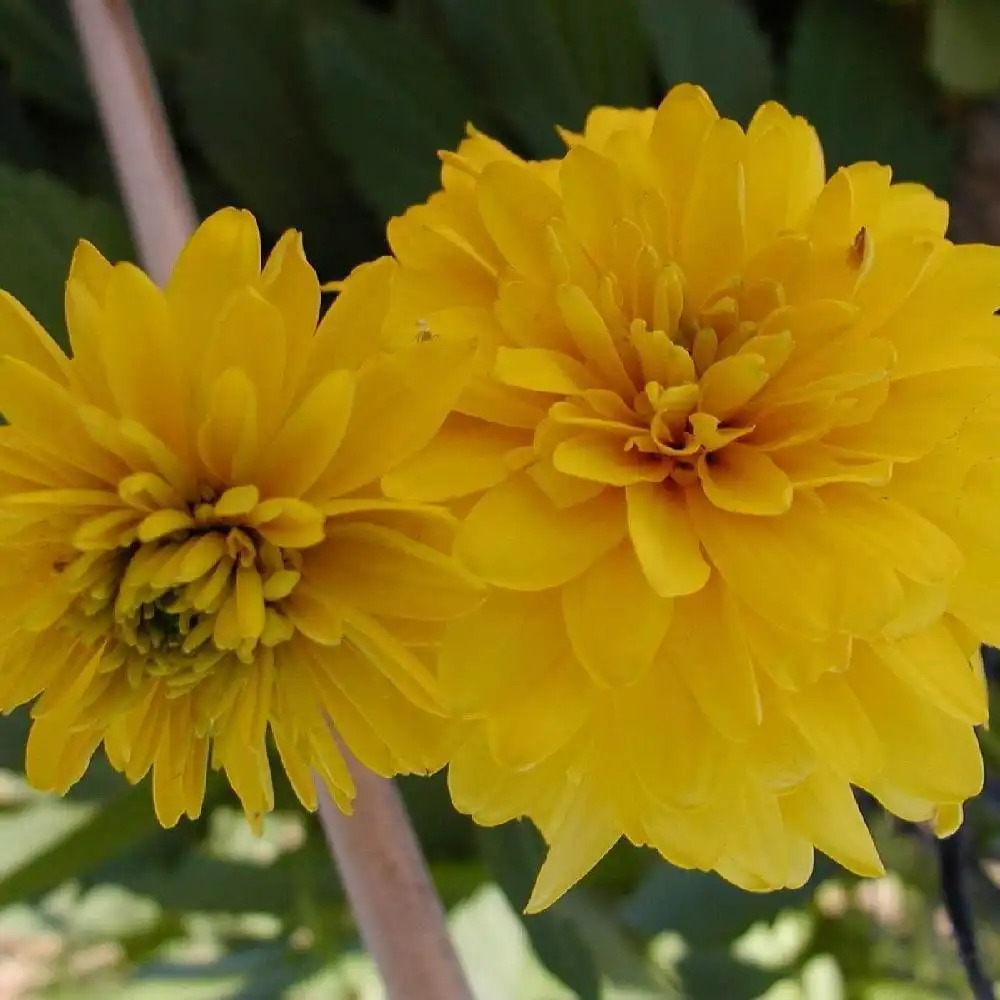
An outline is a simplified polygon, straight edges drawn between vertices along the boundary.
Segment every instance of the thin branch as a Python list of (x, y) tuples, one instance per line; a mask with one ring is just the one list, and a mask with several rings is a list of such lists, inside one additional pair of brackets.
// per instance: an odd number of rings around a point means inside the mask
[(357, 792), (354, 816), (345, 816), (330, 799), (321, 782), (317, 781), (320, 819), (332, 852), (337, 859), (346, 891), (366, 943), (382, 975), (389, 1000), (472, 1000), (472, 995), (449, 938), (442, 904), (434, 889), (398, 792), (392, 783), (375, 775), (348, 757)]
[(152, 278), (161, 285), (166, 282), (178, 254), (196, 224), (196, 216), (143, 43), (127, 0), (68, 0), (83, 54), (85, 65), (140, 258)]
[(976, 939), (974, 918), (965, 883), (963, 867), (963, 839), (961, 827), (957, 832), (938, 841), (941, 889), (943, 902), (952, 927), (958, 954), (974, 997), (978, 1000), (995, 1000), (993, 987), (983, 968)]
[[(351, 762), (358, 791), (354, 817), (343, 816), (318, 782), (321, 820), (353, 907), (360, 931), (385, 981), (390, 1000), (472, 1000), (448, 934), (443, 907), (432, 886), (427, 869), (395, 786)], [(105, 134), (142, 263), (156, 282), (164, 284), (183, 245), (196, 226), (196, 216), (140, 34), (126, 0), (68, 0)]]

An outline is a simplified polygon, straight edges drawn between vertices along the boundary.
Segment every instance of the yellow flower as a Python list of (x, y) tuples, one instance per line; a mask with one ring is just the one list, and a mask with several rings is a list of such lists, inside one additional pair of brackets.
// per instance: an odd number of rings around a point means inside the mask
[(354, 273), (318, 327), (320, 288), (296, 232), (285, 234), (261, 271), (259, 233), (250, 214), (226, 209), (204, 222), (185, 249), (164, 292), (131, 264), (111, 265), (86, 242), (75, 253), (65, 294), (73, 357), (67, 358), (16, 300), (0, 294), (0, 407), (8, 423), (0, 431), (0, 707), (6, 710), (37, 697), (27, 751), (27, 776), (40, 788), (63, 791), (79, 779), (102, 741), (111, 764), (135, 783), (151, 770), (155, 810), (164, 826), (201, 811), (208, 765), (223, 770), (252, 820), (274, 807), (266, 740), (268, 729), (298, 797), (311, 809), (316, 803), (310, 770), (318, 772), (342, 809), (349, 810), (354, 788), (337, 740), (380, 775), (433, 769), (443, 764), (449, 730), (440, 717), (436, 678), (421, 651), (448, 617), (468, 611), (481, 599), (477, 584), (449, 560), (454, 518), (427, 505), (388, 501), (374, 488), (380, 475), (432, 438), (457, 394), (471, 359), (472, 344), (415, 337), (390, 349), (379, 334), (393, 261), (381, 260)]
[(826, 180), (821, 146), (811, 126), (772, 102), (760, 108), (746, 132), (718, 115), (703, 90), (679, 85), (654, 112), (596, 109), (561, 161), (526, 162), (476, 132), (443, 161), (443, 190), (390, 224), (390, 241), (400, 265), (390, 312), (394, 328), (478, 335), (476, 373), (432, 444), (382, 479), (389, 496), (420, 502), (450, 501), (463, 520), (455, 550), (493, 589), (482, 609), (447, 627), (439, 674), (451, 711), (466, 720), (449, 772), (456, 805), (487, 825), (528, 814), (551, 845), (530, 906), (544, 907), (582, 876), (621, 837), (652, 846), (677, 865), (714, 870), (749, 890), (799, 885), (812, 869), (814, 846), (862, 875), (882, 870), (850, 786), (865, 788), (899, 816), (952, 828), (983, 778), (974, 727), (987, 715), (977, 643), (999, 642), (1000, 366), (1000, 250), (946, 241), (947, 206), (918, 184), (890, 184), (889, 168), (860, 162)]

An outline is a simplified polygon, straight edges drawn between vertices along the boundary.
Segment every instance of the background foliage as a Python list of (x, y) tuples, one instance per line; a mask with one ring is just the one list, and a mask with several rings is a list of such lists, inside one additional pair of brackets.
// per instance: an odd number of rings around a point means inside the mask
[[(901, 179), (924, 181), (947, 195), (954, 177), (957, 137), (970, 102), (1000, 89), (1000, 0), (334, 0), (135, 0), (201, 212), (232, 202), (253, 209), (271, 239), (288, 226), (300, 227), (322, 277), (332, 280), (383, 249), (384, 221), (436, 187), (436, 149), (455, 146), (469, 120), (526, 154), (543, 157), (559, 150), (553, 123), (575, 128), (595, 103), (650, 104), (672, 83), (690, 79), (707, 86), (723, 112), (745, 120), (761, 100), (775, 96), (818, 126), (832, 166), (862, 158), (890, 162)], [(440, 776), (402, 784), (466, 962), (482, 1000), (669, 1000), (797, 1000), (899, 1000), (961, 996), (965, 988), (939, 901), (934, 849), (926, 834), (870, 811), (890, 876), (863, 884), (825, 863), (802, 891), (747, 895), (708, 875), (679, 871), (638, 850), (618, 848), (582, 886), (540, 917), (519, 918), (543, 846), (525, 824), (480, 832), (452, 811)], [(98, 762), (70, 797), (60, 802), (30, 793), (21, 778), (26, 719), (16, 714), (0, 724), (0, 998), (252, 1000), (377, 997), (378, 989), (313, 821), (296, 810), (289, 789), (279, 787), (279, 809), (259, 841), (249, 833), (222, 785), (211, 786), (204, 819), (165, 833), (154, 824), (147, 787), (132, 789)], [(112, 257), (129, 257), (129, 239), (62, 0), (0, 0), (0, 284), (19, 297), (61, 338), (61, 286), (74, 240), (85, 235)], [(988, 963), (1000, 969), (1000, 825), (991, 782), (971, 811), (968, 877)], [(982, 734), (993, 773), (1000, 760), (1000, 738)]]

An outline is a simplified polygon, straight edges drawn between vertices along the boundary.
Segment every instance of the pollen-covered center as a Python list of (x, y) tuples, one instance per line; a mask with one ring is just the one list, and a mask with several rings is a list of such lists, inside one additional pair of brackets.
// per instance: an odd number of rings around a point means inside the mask
[(314, 507), (294, 498), (261, 499), (257, 487), (248, 484), (220, 490), (207, 486), (195, 487), (189, 500), (155, 473), (138, 473), (121, 481), (117, 495), (123, 506), (88, 518), (73, 534), (74, 555), (62, 558), (55, 567), (64, 586), (73, 594), (73, 607), (85, 635), (106, 646), (100, 662), (102, 672), (124, 667), (133, 685), (148, 677), (163, 677), (168, 686), (185, 689), (200, 681), (223, 658), (232, 654), (244, 663), (251, 663), (261, 647), (272, 648), (290, 639), (296, 631), (284, 608), (301, 581), (301, 548), (323, 539), (322, 516)]

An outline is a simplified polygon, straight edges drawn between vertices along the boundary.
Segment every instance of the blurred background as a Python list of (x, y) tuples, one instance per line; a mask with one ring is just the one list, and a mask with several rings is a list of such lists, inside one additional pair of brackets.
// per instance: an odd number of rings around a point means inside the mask
[[(382, 252), (385, 220), (436, 188), (436, 149), (454, 147), (469, 120), (530, 157), (558, 153), (554, 123), (576, 129), (593, 104), (649, 105), (676, 81), (701, 82), (723, 112), (745, 122), (760, 101), (774, 96), (818, 126), (832, 167), (862, 158), (891, 163), (898, 179), (924, 182), (954, 201), (954, 237), (1000, 242), (1000, 0), (247, 0), (136, 0), (135, 4), (201, 213), (229, 203), (252, 209), (270, 241), (290, 225), (304, 230), (307, 252), (325, 280), (341, 277), (357, 262)], [(544, 849), (533, 829), (520, 823), (484, 832), (454, 813), (441, 777), (400, 782), (480, 1000), (754, 1000), (925, 1000), (969, 996), (941, 901), (937, 851), (928, 833), (867, 809), (890, 874), (864, 884), (824, 862), (804, 889), (762, 896), (743, 893), (713, 876), (676, 870), (646, 851), (617, 847), (584, 884), (539, 917), (519, 916)], [(211, 783), (203, 819), (166, 832), (156, 826), (145, 785), (132, 789), (100, 761), (65, 801), (31, 793), (22, 779), (26, 718), (0, 718), (0, 1000), (375, 1000), (381, 995), (313, 819), (299, 812), (287, 787), (278, 786), (278, 809), (259, 840), (249, 832), (228, 790)], [(20, 297), (55, 335), (63, 339), (62, 286), (74, 242), (85, 235), (113, 259), (131, 257), (129, 237), (62, 0), (0, 0), (0, 285)], [(1000, 807), (993, 779), (968, 814), (963, 870), (986, 967), (1000, 972)], [(1000, 777), (1000, 736), (981, 734), (991, 773)]]

